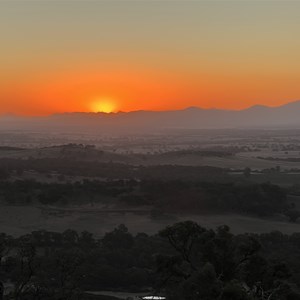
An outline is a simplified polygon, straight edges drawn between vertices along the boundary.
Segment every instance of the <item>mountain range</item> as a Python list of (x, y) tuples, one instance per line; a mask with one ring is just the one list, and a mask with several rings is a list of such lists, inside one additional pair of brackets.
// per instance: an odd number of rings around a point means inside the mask
[(119, 133), (130, 132), (156, 131), (167, 129), (202, 129), (247, 128), (299, 128), (300, 124), (300, 100), (280, 106), (272, 107), (257, 105), (241, 110), (204, 109), (196, 107), (191, 107), (181, 110), (159, 111), (140, 111), (109, 113), (80, 113), (80, 112), (56, 114), (42, 117), (25, 117), (10, 115), (4, 115), (0, 116), (0, 130), (9, 130), (68, 131), (78, 131), (82, 132), (89, 131), (103, 133), (121, 132)]

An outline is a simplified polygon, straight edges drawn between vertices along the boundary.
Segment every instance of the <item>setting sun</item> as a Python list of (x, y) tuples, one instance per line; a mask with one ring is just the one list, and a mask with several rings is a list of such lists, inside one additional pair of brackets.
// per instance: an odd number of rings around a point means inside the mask
[(125, 112), (143, 110), (161, 111), (182, 109), (193, 106), (202, 108), (243, 109), (255, 105), (277, 106), (300, 99), (300, 62), (299, 58), (300, 42), (297, 38), (300, 28), (297, 24), (300, 1), (186, 1), (117, 1), (63, 1), (0, 1), (1, 54), (0, 59), (0, 115), (12, 113), (17, 115), (40, 116), (68, 112)]
[(97, 99), (92, 103), (91, 108), (92, 112), (98, 113), (96, 112), (110, 113), (114, 112), (116, 108), (116, 104), (115, 104), (114, 100), (107, 98), (99, 98), (101, 99)]

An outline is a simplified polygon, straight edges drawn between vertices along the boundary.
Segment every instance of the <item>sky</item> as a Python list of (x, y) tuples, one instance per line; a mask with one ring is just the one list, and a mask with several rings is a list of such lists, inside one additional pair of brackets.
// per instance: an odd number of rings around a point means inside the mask
[(12, 113), (22, 115), (45, 115), (55, 113), (79, 111), (83, 112), (149, 110), (170, 110), (196, 106), (206, 108), (241, 109), (257, 104), (275, 106), (300, 99), (300, 1), (209, 0), (205, 1), (140, 0), (74, 1), (47, 0), (33, 1), (1, 0), (0, 5), (0, 114)]

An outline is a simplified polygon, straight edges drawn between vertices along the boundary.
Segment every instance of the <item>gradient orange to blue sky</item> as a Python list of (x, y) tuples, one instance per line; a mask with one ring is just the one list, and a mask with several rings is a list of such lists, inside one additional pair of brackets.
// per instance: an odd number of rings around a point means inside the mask
[(156, 110), (179, 109), (191, 106), (240, 109), (256, 104), (263, 104), (273, 106), (300, 99), (300, 1), (186, 1), (113, 1), (8, 1), (0, 1), (0, 35), (1, 39), (0, 62), (0, 113), (10, 113), (30, 115), (44, 115), (60, 112), (83, 111), (107, 111)]

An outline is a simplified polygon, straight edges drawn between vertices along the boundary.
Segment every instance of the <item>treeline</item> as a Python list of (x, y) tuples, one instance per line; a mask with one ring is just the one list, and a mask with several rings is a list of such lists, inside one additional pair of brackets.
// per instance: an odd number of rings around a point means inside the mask
[(0, 151), (18, 151), (27, 150), (24, 148), (16, 147), (8, 146), (0, 146)]
[(150, 237), (145, 234), (131, 235), (123, 224), (113, 231), (108, 233), (101, 239), (97, 239), (89, 232), (78, 233), (72, 230), (68, 230), (62, 233), (39, 231), (17, 238), (13, 238), (4, 234), (0, 234), (0, 252), (1, 258), (0, 279), (4, 285), (8, 285), (7, 296), (3, 299), (18, 299), (22, 300), (41, 299), (49, 300), (86, 299), (83, 295), (84, 291), (119, 289), (137, 291), (151, 287), (154, 283), (155, 259), (155, 252), (168, 253), (172, 250), (160, 237)]
[[(151, 200), (156, 207), (169, 211), (187, 212), (200, 213), (198, 212), (213, 211), (225, 212), (232, 211), (254, 214), (261, 216), (271, 215), (275, 213), (283, 213), (292, 208), (287, 200), (286, 191), (278, 186), (267, 183), (259, 184), (247, 184), (229, 183), (207, 182), (159, 181), (144, 181), (140, 183), (140, 189), (143, 196), (142, 199)], [(130, 197), (126, 197), (127, 203), (130, 203)]]
[(176, 180), (172, 181), (156, 180), (132, 180), (125, 180), (98, 181), (85, 180), (73, 183), (44, 183), (31, 180), (0, 181), (0, 200), (10, 205), (20, 204), (24, 205), (28, 204), (59, 205), (92, 204), (103, 203), (125, 206), (152, 206), (158, 217), (165, 213), (194, 213), (192, 214), (211, 212), (236, 212), (244, 214), (253, 214), (259, 216), (270, 216), (276, 214), (285, 214), (291, 221), (296, 222), (300, 214), (293, 203), (289, 203), (287, 196), (287, 190), (275, 185), (267, 183), (259, 184), (250, 184), (186, 181)]
[(295, 162), (300, 162), (300, 157), (259, 157), (261, 156), (257, 157), (259, 159), (273, 161), (278, 161)]
[(211, 149), (205, 150), (198, 150), (193, 149), (189, 150), (184, 150), (170, 151), (160, 154), (161, 157), (180, 157), (194, 155), (194, 156), (207, 157), (218, 157), (222, 158), (227, 157), (232, 157), (236, 155), (239, 151), (238, 149), (225, 149), (219, 150), (221, 149), (215, 150), (209, 150)]
[(22, 205), (38, 203), (48, 205), (58, 205), (87, 204), (97, 202), (101, 202), (105, 199), (117, 199), (118, 196), (122, 194), (131, 192), (138, 183), (134, 180), (98, 181), (83, 180), (82, 182), (68, 183), (44, 183), (33, 180), (18, 180), (14, 181), (0, 181), (0, 199), (7, 204), (12, 205), (17, 204)]
[(299, 259), (300, 241), (300, 234), (284, 235), (279, 232), (257, 235), (251, 234), (233, 235), (227, 226), (220, 227), (216, 230), (206, 229), (191, 221), (186, 221), (168, 227), (153, 236), (142, 233), (133, 236), (123, 224), (111, 232), (106, 233), (103, 238), (98, 239), (88, 232), (78, 233), (70, 229), (62, 233), (39, 231), (17, 238), (13, 238), (4, 234), (0, 234), (0, 279), (4, 285), (8, 287), (4, 299), (20, 299), (24, 300), (43, 299), (65, 300), (86, 299), (85, 291), (113, 290), (137, 292), (147, 291), (164, 295), (173, 300), (181, 299), (222, 300), (295, 300), (300, 299), (300, 263)]
[(177, 179), (188, 180), (200, 180), (198, 179), (213, 180), (222, 179), (226, 178), (227, 170), (221, 168), (205, 166), (184, 166), (168, 165), (146, 166), (138, 166), (111, 162), (105, 163), (90, 161), (83, 161), (65, 158), (17, 159), (12, 159), (4, 158), (0, 160), (0, 173), (11, 174), (16, 171), (20, 176), (25, 171), (32, 170), (42, 174), (50, 174), (54, 172), (60, 174), (72, 176), (99, 177), (109, 179), (128, 179), (135, 178), (142, 179), (153, 178), (173, 180)]

